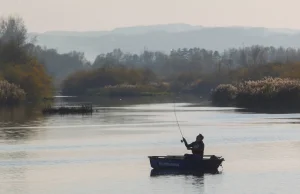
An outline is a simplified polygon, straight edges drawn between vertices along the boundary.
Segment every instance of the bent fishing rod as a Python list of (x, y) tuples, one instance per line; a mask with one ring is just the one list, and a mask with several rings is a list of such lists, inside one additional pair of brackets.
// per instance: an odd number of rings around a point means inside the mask
[[(176, 115), (175, 101), (173, 102), (174, 106), (174, 113), (176, 120), (177, 125), (179, 130), (182, 137), (182, 139), (184, 138), (183, 134), (181, 130), (180, 125), (178, 121), (177, 114)], [(183, 139), (182, 141), (181, 139), (182, 144), (183, 143)]]

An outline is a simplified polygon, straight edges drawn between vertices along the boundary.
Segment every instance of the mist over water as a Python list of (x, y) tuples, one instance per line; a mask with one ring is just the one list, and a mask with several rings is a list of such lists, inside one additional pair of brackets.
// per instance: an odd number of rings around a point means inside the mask
[(142, 100), (132, 99), (105, 99), (94, 101), (94, 107), (99, 110), (91, 115), (43, 116), (37, 108), (31, 107), (0, 110), (0, 193), (13, 194), (18, 193), (43, 194), (92, 193), (189, 193), (220, 193), (224, 194), (241, 193), (251, 194), (256, 193), (298, 193), (300, 188), (299, 184), (300, 178), (300, 146), (299, 113), (280, 114), (253, 113), (230, 107), (212, 107), (206, 102), (202, 102), (198, 99), (188, 98), (176, 99), (176, 111), (179, 123), (186, 139), (190, 142), (194, 140), (197, 134), (202, 133), (205, 138), (205, 154), (213, 154), (225, 157), (221, 174), (206, 174), (197, 176), (189, 175), (174, 175), (168, 174), (157, 176), (150, 176), (151, 168), (147, 156), (154, 155), (181, 155), (188, 152), (180, 141), (181, 137), (175, 121), (173, 100), (151, 98)]

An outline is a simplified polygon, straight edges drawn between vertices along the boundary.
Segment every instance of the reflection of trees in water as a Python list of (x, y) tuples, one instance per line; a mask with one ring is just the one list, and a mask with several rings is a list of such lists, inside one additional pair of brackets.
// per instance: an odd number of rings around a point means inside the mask
[(108, 124), (130, 124), (134, 123), (135, 124), (140, 123), (144, 123), (150, 120), (152, 116), (148, 115), (143, 115), (138, 113), (134, 114), (131, 111), (131, 114), (125, 114), (129, 111), (127, 110), (125, 111), (120, 109), (115, 109), (117, 110), (111, 109), (102, 108), (98, 110), (99, 116), (103, 123)]
[(11, 129), (1, 129), (0, 134), (1, 134), (0, 136), (2, 139), (13, 140), (20, 140), (29, 139), (35, 132), (35, 131), (28, 128), (15, 128)]
[(295, 107), (297, 106), (293, 107), (270, 107), (252, 108), (243, 108), (237, 109), (234, 111), (241, 113), (253, 113), (262, 114), (260, 113), (267, 114), (287, 114), (296, 113), (300, 113), (300, 111), (299, 107)]
[[(148, 109), (140, 110), (124, 110), (123, 107), (135, 105), (146, 104), (172, 103), (174, 102), (178, 103), (183, 102), (198, 103), (204, 100), (198, 96), (190, 95), (178, 95), (174, 96), (164, 96), (142, 97), (129, 97), (125, 98), (111, 97), (113, 98), (96, 96), (84, 97), (58, 97), (57, 102), (65, 104), (72, 103), (88, 102), (92, 103), (96, 111), (96, 112), (91, 115), (78, 115), (84, 118), (96, 118), (99, 120), (96, 122), (100, 122), (104, 124), (123, 124), (142, 123), (153, 122), (151, 114), (140, 114), (140, 112), (152, 112), (157, 110), (146, 110)], [(72, 119), (70, 115), (54, 115), (60, 117), (64, 117), (67, 119)], [(120, 109), (117, 108), (111, 109), (108, 107), (120, 107)], [(173, 107), (171, 110), (165, 110), (168, 111), (173, 111)], [(77, 116), (72, 115), (72, 117), (79, 117)], [(164, 122), (170, 122), (169, 120)], [(152, 117), (155, 118), (155, 116)]]
[(40, 110), (35, 106), (23, 106), (19, 107), (9, 107), (1, 108), (0, 111), (0, 139), (17, 140), (27, 139), (31, 136), (35, 134), (35, 130), (34, 129), (30, 129), (29, 126), (34, 126), (42, 122), (44, 118), (43, 117)]
[(129, 97), (125, 98), (121, 97), (111, 97), (113, 98), (105, 97), (96, 97), (98, 96), (92, 97), (82, 97), (70, 98), (64, 99), (71, 102), (91, 102), (94, 104), (92, 105), (108, 107), (113, 106), (126, 106), (142, 104), (163, 103), (173, 103), (174, 101), (178, 103), (179, 102), (193, 102), (197, 103), (201, 101), (202, 100), (198, 97), (200, 96), (186, 95), (178, 95), (174, 96), (170, 95), (171, 96), (163, 96), (143, 97)]

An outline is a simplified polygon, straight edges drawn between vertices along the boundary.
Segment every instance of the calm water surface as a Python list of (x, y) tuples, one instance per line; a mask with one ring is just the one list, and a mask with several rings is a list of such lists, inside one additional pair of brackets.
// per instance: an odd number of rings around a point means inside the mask
[(180, 141), (180, 134), (176, 125), (173, 109), (173, 103), (152, 103), (142, 104), (98, 106), (99, 111), (93, 115), (43, 116), (35, 109), (2, 110), (0, 120), (0, 193), (11, 194), (88, 194), (111, 193), (145, 194), (159, 193), (163, 194), (184, 193), (248, 194), (269, 193), (275, 194), (292, 193), (298, 194), (300, 189), (300, 114), (259, 114), (243, 112), (234, 108), (224, 108), (201, 106), (187, 102), (176, 103), (177, 116), (184, 134), (189, 142), (193, 141), (196, 135), (201, 133), (205, 136), (206, 154), (222, 155), (225, 159), (222, 172), (215, 175), (206, 174), (202, 176), (182, 175), (172, 175), (150, 176), (151, 169), (147, 155), (180, 155), (188, 152)]

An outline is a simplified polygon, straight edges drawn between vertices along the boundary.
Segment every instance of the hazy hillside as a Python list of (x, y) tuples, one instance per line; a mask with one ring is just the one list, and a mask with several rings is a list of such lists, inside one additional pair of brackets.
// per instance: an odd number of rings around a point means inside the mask
[(48, 32), (41, 34), (37, 34), (37, 44), (50, 48), (54, 48), (61, 52), (68, 52), (74, 50), (84, 52), (89, 60), (93, 60), (99, 54), (109, 52), (116, 48), (121, 48), (124, 52), (140, 53), (144, 49), (168, 52), (172, 49), (183, 48), (201, 47), (202, 48), (222, 51), (230, 47), (239, 47), (257, 44), (265, 46), (284, 47), (300, 47), (300, 32), (295, 30), (258, 28), (228, 27), (218, 27), (210, 28), (198, 26), (193, 26), (185, 24), (170, 24), (168, 25), (140, 26), (115, 29), (111, 31), (87, 32)]

